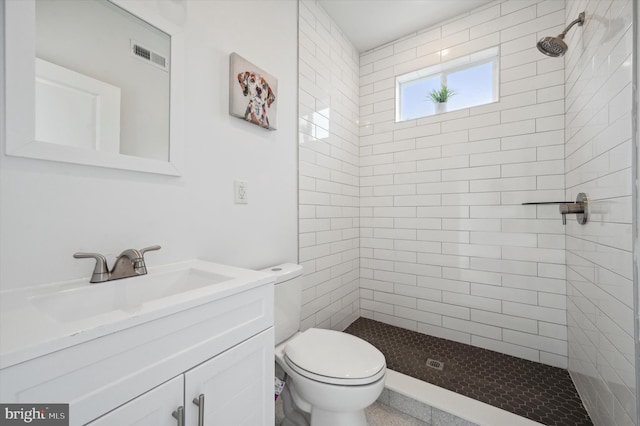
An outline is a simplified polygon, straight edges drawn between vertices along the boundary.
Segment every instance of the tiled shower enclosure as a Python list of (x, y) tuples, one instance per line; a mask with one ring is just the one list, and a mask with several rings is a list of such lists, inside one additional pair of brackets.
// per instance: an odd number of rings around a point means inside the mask
[[(637, 424), (632, 235), (633, 210), (632, 119), (633, 2), (629, 0), (497, 0), (459, 17), (366, 52), (357, 52), (343, 33), (314, 0), (299, 1), (300, 163), (300, 259), (307, 271), (304, 294), (303, 325), (343, 329), (359, 316), (569, 370), (595, 424)], [(498, 102), (403, 122), (395, 123), (395, 76), (498, 45), (500, 80)], [(526, 202), (574, 200), (578, 192), (585, 192), (591, 200), (591, 220), (580, 226), (570, 215), (564, 227), (557, 206), (522, 206)], [(559, 34), (582, 11), (587, 12), (584, 26), (572, 28), (566, 39), (570, 49), (564, 58), (547, 58), (534, 47), (539, 37)]]

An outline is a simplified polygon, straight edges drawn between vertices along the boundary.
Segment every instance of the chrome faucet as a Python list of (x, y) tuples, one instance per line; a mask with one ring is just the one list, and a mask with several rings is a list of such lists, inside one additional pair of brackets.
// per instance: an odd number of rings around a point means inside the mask
[(96, 262), (90, 282), (97, 283), (137, 276), (148, 274), (145, 263), (144, 254), (149, 251), (159, 250), (162, 246), (156, 245), (138, 250), (134, 249), (127, 249), (120, 254), (115, 262), (111, 271), (109, 271), (106, 258), (102, 254), (96, 253), (88, 253), (78, 252), (74, 254), (74, 258), (94, 258)]

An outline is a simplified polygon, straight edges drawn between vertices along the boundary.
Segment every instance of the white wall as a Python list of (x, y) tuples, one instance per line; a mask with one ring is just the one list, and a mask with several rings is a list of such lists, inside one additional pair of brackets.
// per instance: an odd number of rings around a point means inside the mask
[(358, 93), (358, 53), (335, 24), (314, 0), (301, 0), (299, 24), (300, 38), (299, 56), (300, 90), (300, 123), (299, 127), (300, 157), (299, 173), (300, 199), (300, 259), (305, 268), (302, 315), (303, 329), (315, 326), (342, 330), (359, 316), (359, 224)]
[[(535, 47), (539, 36), (559, 34), (564, 26), (564, 1), (497, 1), (468, 14), (365, 53), (360, 58), (361, 311), (364, 316), (398, 326), (561, 367), (567, 365), (564, 232), (557, 206), (521, 206), (522, 202), (557, 201), (564, 198), (564, 65), (562, 59), (544, 57)], [(494, 46), (500, 47), (500, 101), (490, 104), (399, 123), (394, 122), (395, 76)]]
[(636, 378), (634, 345), (632, 223), (633, 218), (632, 195), (632, 55), (633, 51), (632, 0), (604, 0), (597, 2), (582, 0), (568, 0), (565, 22), (575, 20), (580, 12), (586, 11), (586, 25), (572, 29), (566, 40), (570, 49), (565, 57), (566, 69), (566, 143), (565, 147), (566, 197), (573, 200), (578, 192), (585, 192), (591, 199), (591, 220), (585, 227), (571, 220), (566, 228), (569, 344), (569, 370), (595, 425), (636, 425)]
[[(297, 262), (297, 146), (297, 4), (286, 0), (267, 0), (185, 1), (179, 3), (168, 1), (156, 3), (174, 19), (182, 18), (186, 35), (185, 156), (184, 176), (178, 178), (11, 157), (0, 155), (0, 287), (6, 289), (90, 276), (93, 266), (90, 261), (72, 259), (75, 251), (97, 251), (109, 256), (110, 262), (125, 248), (162, 244), (163, 250), (146, 255), (149, 266), (196, 258), (252, 268), (259, 268), (282, 262)], [(268, 131), (228, 115), (228, 56), (234, 50), (279, 79), (278, 131)], [(233, 205), (233, 178), (248, 180), (249, 205)]]

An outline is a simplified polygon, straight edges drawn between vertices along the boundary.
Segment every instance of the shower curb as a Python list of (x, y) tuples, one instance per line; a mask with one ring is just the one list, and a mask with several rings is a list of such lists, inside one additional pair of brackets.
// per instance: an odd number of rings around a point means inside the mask
[(387, 369), (385, 388), (378, 400), (378, 402), (433, 426), (539, 426), (542, 424), (501, 409), (431, 384), (392, 370)]

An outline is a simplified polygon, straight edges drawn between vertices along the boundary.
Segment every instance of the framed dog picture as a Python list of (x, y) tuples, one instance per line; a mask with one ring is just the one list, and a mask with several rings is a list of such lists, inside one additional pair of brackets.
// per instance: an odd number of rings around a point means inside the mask
[(269, 130), (275, 130), (277, 125), (277, 108), (278, 104), (277, 79), (234, 52), (230, 56), (230, 87), (229, 91), (230, 115), (240, 118)]

